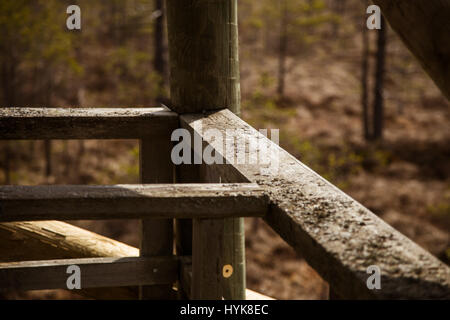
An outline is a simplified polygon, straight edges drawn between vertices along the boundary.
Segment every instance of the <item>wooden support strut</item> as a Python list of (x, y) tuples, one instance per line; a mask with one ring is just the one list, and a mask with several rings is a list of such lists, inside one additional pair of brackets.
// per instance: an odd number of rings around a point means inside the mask
[[(4, 263), (24, 260), (53, 259), (66, 259), (94, 257), (102, 258), (107, 257), (126, 258), (132, 256), (136, 257), (140, 254), (138, 249), (117, 241), (77, 227), (64, 222), (54, 221), (40, 221), (36, 222), (18, 222), (0, 223), (0, 261)], [(97, 299), (136, 299), (139, 295), (136, 287), (122, 287), (94, 288), (84, 288), (72, 291), (85, 297)], [(186, 290), (190, 292), (192, 273), (191, 259), (187, 257), (180, 257), (182, 264), (179, 269), (179, 278)], [(259, 300), (270, 298), (247, 289), (246, 294), (248, 298)], [(18, 287), (12, 290), (18, 291)]]
[[(81, 258), (102, 257), (127, 257), (139, 255), (139, 250), (120, 242), (89, 231), (64, 222), (56, 221), (44, 221), (30, 222), (14, 222), (0, 223), (0, 262), (9, 262), (29, 260), (40, 260)], [(111, 287), (107, 288), (83, 288), (75, 292), (88, 298), (101, 299), (136, 299), (138, 295), (137, 287)]]

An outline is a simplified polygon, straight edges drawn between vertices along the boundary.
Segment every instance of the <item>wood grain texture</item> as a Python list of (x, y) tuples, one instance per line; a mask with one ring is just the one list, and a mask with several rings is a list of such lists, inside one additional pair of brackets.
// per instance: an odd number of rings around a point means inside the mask
[[(175, 236), (176, 256), (192, 256), (193, 223), (191, 219), (175, 219)], [(200, 165), (192, 164), (182, 164), (177, 166), (176, 167), (176, 180), (181, 183), (200, 183)], [(190, 288), (184, 287), (184, 283), (180, 279), (178, 289), (178, 299), (188, 299), (190, 295)], [(193, 154), (191, 154), (191, 159), (193, 159)], [(190, 162), (194, 164), (194, 161)]]
[[(237, 0), (186, 0), (182, 1), (168, 0), (166, 4), (167, 12), (170, 65), (171, 109), (181, 114), (226, 108), (240, 115), (240, 89), (238, 43), (238, 33)], [(221, 256), (230, 261), (244, 260), (244, 238), (243, 234), (244, 224), (244, 219), (225, 219), (223, 223)], [(245, 262), (236, 262), (235, 276), (222, 283), (226, 299), (243, 299), (245, 295)], [(184, 236), (189, 234), (189, 223), (180, 222), (179, 228)], [(200, 182), (219, 182), (205, 180), (200, 176)]]
[(169, 111), (165, 108), (0, 108), (0, 139), (116, 139), (138, 139), (146, 136), (159, 135), (178, 125), (178, 117), (176, 113)]
[(0, 221), (4, 222), (15, 221), (30, 221), (55, 219), (60, 220), (124, 219), (147, 218), (210, 218), (214, 219), (237, 216), (262, 216), (267, 212), (268, 199), (262, 190), (255, 184), (153, 184), (141, 185), (85, 186), (66, 185), (38, 186), (0, 186)]
[[(342, 297), (355, 299), (374, 298), (417, 298), (446, 299), (450, 298), (450, 268), (406, 237), (384, 222), (374, 214), (279, 147), (273, 146), (275, 152), (268, 153), (272, 161), (280, 165), (271, 167), (267, 165), (251, 164), (220, 164), (208, 166), (209, 170), (229, 181), (258, 183), (268, 194), (271, 201), (269, 212), (264, 219), (281, 237), (304, 257), (308, 262), (332, 287), (336, 294)], [(242, 129), (245, 135), (244, 144), (261, 139), (272, 145), (269, 140), (227, 109), (207, 114), (187, 115), (181, 116), (182, 127), (201, 135), (210, 128), (219, 129), (224, 137), (226, 129)], [(371, 265), (377, 265), (381, 270), (381, 290), (369, 290), (366, 285), (368, 276), (367, 267)], [(204, 137), (204, 144), (219, 150), (224, 141), (216, 140), (212, 137)], [(233, 162), (225, 153), (224, 158)], [(237, 152), (247, 149), (237, 148)], [(267, 169), (262, 173), (261, 168)]]
[[(192, 283), (192, 257), (180, 257), (180, 270), (179, 268), (180, 276), (179, 274), (180, 282), (182, 283), (184, 288), (186, 288), (187, 292), (190, 292)], [(246, 289), (246, 300), (274, 300), (274, 298), (265, 295), (250, 289)], [(190, 298), (190, 294), (189, 294), (187, 298)]]
[(221, 282), (222, 272), (223, 230), (223, 220), (198, 219), (193, 219), (193, 236), (192, 243), (193, 247), (192, 260), (192, 272), (191, 299), (196, 300), (222, 300), (223, 292)]
[(75, 265), (80, 268), (81, 289), (88, 288), (100, 288), (105, 287), (160, 284), (168, 283), (169, 284), (174, 283), (178, 277), (178, 262), (175, 258), (165, 257), (153, 257), (149, 258), (137, 257), (114, 258), (110, 257), (100, 258), (66, 259), (0, 263), (0, 291), (9, 291), (14, 290), (18, 291), (31, 290), (56, 289), (67, 289), (67, 280), (72, 273), (67, 273), (68, 266)]
[[(175, 128), (171, 128), (165, 133), (154, 138), (148, 138), (140, 140), (140, 179), (141, 183), (174, 183), (174, 175), (175, 169), (170, 157), (172, 145), (170, 137), (172, 132)], [(173, 219), (141, 219), (140, 255), (144, 257), (149, 257), (161, 255), (168, 256), (173, 256), (173, 244), (174, 240), (173, 229)], [(171, 299), (176, 296), (171, 284), (162, 285), (146, 286), (140, 286), (140, 299)], [(172, 205), (167, 204), (168, 208)]]
[(240, 106), (240, 96), (237, 17), (237, 0), (166, 0), (170, 64), (170, 75), (171, 109), (179, 113), (198, 112), (211, 109), (228, 108), (239, 114)]
[(450, 31), (450, 1), (446, 0), (416, 0), (412, 1), (408, 0), (373, 0), (373, 3), (379, 6), (390, 25), (397, 33), (409, 49), (416, 57), (424, 69), (429, 75), (447, 98), (450, 99), (450, 43), (449, 39)]
[[(246, 276), (245, 253), (245, 241), (244, 218), (228, 218), (217, 222), (222, 224), (222, 229), (220, 233), (215, 232), (211, 234), (210, 238), (217, 239), (222, 238), (218, 259), (220, 266), (220, 280), (223, 298), (227, 300), (245, 300), (246, 288)], [(218, 171), (214, 170), (214, 166), (204, 164), (200, 168), (200, 172), (203, 182), (209, 183), (221, 181), (226, 182), (230, 181), (226, 175), (222, 176)], [(222, 270), (224, 266), (228, 266), (228, 268), (232, 268), (233, 272), (230, 276), (226, 277), (222, 276)]]

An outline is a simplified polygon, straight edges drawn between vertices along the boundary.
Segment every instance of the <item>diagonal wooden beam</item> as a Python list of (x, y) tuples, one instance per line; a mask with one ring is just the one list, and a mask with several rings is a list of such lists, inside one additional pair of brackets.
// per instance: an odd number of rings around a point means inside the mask
[[(305, 258), (308, 262), (330, 285), (339, 296), (353, 299), (376, 298), (450, 298), (450, 268), (426, 251), (391, 227), (367, 209), (258, 132), (227, 109), (207, 114), (193, 114), (181, 116), (181, 123), (184, 128), (203, 137), (203, 146), (210, 145), (226, 159), (230, 164), (216, 164), (204, 166), (209, 176), (224, 177), (229, 181), (256, 183), (266, 191), (271, 201), (270, 209), (264, 219), (283, 239)], [(268, 164), (251, 164), (248, 158), (250, 145), (258, 145), (258, 141), (263, 141), (272, 148), (262, 160)], [(381, 272), (381, 290), (370, 290), (367, 285), (368, 275), (367, 268), (372, 265), (378, 266)], [(221, 153), (226, 140), (235, 138), (226, 133), (240, 130), (240, 138), (234, 151)], [(222, 139), (216, 135), (205, 134), (211, 128), (221, 133)], [(235, 164), (234, 157), (248, 159), (242, 164)]]
[(266, 213), (268, 206), (268, 198), (256, 184), (149, 184), (145, 185), (79, 186), (72, 185), (30, 186), (0, 186), (0, 221), (8, 221), (47, 220), (52, 219), (65, 220), (122, 219), (151, 218), (207, 218), (214, 219), (239, 216), (262, 216)]
[[(33, 260), (39, 260), (101, 257), (115, 257), (138, 256), (140, 251), (133, 247), (67, 223), (56, 221), (39, 221), (35, 222), (16, 222), (0, 223), (0, 262), (7, 262)], [(136, 299), (138, 291), (136, 287), (113, 287), (109, 288), (95, 288), (78, 290), (77, 294), (96, 299)]]

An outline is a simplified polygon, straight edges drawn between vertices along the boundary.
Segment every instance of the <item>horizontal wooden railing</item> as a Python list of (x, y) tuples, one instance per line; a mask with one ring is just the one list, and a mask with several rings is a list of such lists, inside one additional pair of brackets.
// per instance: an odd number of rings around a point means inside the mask
[(1, 140), (52, 139), (137, 139), (165, 134), (170, 129), (178, 126), (178, 115), (164, 108), (0, 108), (0, 136)]
[[(217, 247), (217, 243), (208, 243), (200, 231), (214, 228), (213, 219), (234, 216), (260, 216), (318, 272), (330, 285), (332, 292), (341, 298), (431, 298), (450, 299), (450, 268), (384, 222), (375, 215), (258, 132), (228, 110), (223, 110), (202, 114), (177, 115), (167, 110), (129, 109), (108, 111), (100, 109), (87, 110), (79, 109), (3, 109), (0, 113), (0, 139), (101, 138), (139, 138), (153, 136), (169, 138), (168, 132), (178, 126), (178, 122), (193, 135), (203, 138), (203, 147), (210, 146), (225, 159), (224, 164), (201, 165), (201, 172), (208, 180), (240, 184), (234, 185), (214, 185), (215, 192), (202, 185), (128, 186), (78, 187), (60, 186), (42, 187), (0, 187), (0, 220), (7, 221), (26, 219), (70, 219), (142, 217), (174, 218), (183, 217), (196, 218), (194, 226), (194, 245), (192, 273), (183, 259), (179, 280), (191, 289), (193, 299), (206, 293), (197, 291), (200, 285), (199, 263), (209, 263), (205, 254)], [(248, 157), (249, 145), (258, 145), (262, 139), (273, 150), (267, 153), (269, 164), (235, 163), (235, 159)], [(381, 270), (381, 289), (369, 289), (367, 268), (374, 265)], [(234, 152), (223, 152), (225, 141), (229, 130), (240, 131)], [(210, 129), (222, 134), (222, 140), (205, 133)], [(70, 201), (77, 202), (78, 209), (70, 209)], [(203, 198), (197, 193), (201, 188), (208, 195)], [(27, 202), (41, 201), (39, 205), (27, 206)], [(61, 267), (56, 263), (47, 270)], [(16, 272), (7, 267), (5, 272)], [(176, 193), (185, 195), (177, 198)], [(207, 281), (216, 281), (210, 277)], [(51, 204), (55, 205), (51, 212)]]
[(102, 258), (64, 259), (0, 263), (0, 291), (18, 291), (33, 290), (56, 289), (67, 289), (67, 281), (68, 277), (67, 270), (70, 266), (75, 265), (79, 267), (81, 271), (80, 275), (81, 282), (80, 284), (83, 289), (92, 288), (164, 284), (174, 284), (178, 278), (178, 259), (174, 257), (131, 257), (119, 258), (105, 257)]
[(24, 186), (0, 186), (0, 222), (18, 221), (55, 220), (127, 219), (200, 218), (214, 219), (232, 217), (262, 217), (268, 211), (268, 198), (256, 184), (149, 184), (143, 185), (84, 186), (80, 185)]

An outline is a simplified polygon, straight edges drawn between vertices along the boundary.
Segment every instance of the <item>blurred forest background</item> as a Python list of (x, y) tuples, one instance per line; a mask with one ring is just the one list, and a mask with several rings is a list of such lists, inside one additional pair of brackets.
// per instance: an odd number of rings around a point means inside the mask
[[(239, 0), (239, 23), (242, 105), (242, 118), (256, 128), (280, 128), (280, 145), (399, 230), (447, 263), (450, 259), (450, 111), (449, 104), (396, 35), (386, 24), (381, 31), (365, 28), (368, 2), (360, 0)], [(0, 106), (83, 107), (154, 106), (168, 99), (167, 45), (162, 0), (0, 0)], [(138, 182), (138, 141), (87, 141), (0, 141), (0, 183), (29, 185), (46, 184), (109, 184)], [(273, 297), (285, 299), (321, 299), (327, 297), (327, 285), (299, 256), (262, 222), (247, 219), (246, 230), (248, 287)], [(97, 222), (77, 221), (75, 224), (138, 247), (138, 221), (126, 223), (109, 221)], [(68, 31), (66, 27), (66, 7), (78, 3), (82, 14), (82, 31)], [(76, 296), (60, 291), (15, 293), (9, 298), (72, 298)]]

